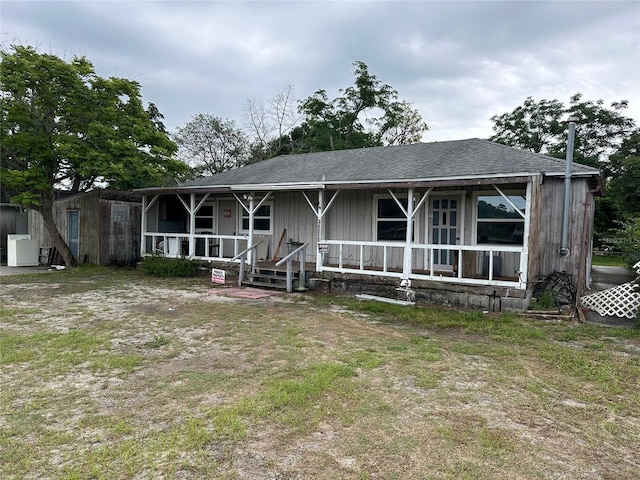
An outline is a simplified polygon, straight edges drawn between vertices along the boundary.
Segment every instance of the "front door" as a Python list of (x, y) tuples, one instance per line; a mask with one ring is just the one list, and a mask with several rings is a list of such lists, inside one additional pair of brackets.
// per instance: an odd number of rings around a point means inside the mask
[[(431, 220), (430, 224), (431, 232), (431, 243), (435, 244), (454, 245), (458, 244), (459, 234), (459, 198), (455, 197), (440, 197), (431, 200), (430, 204), (431, 210)], [(434, 249), (434, 269), (438, 271), (452, 271), (457, 257), (456, 252), (450, 250), (438, 249)]]
[[(236, 235), (237, 229), (237, 202), (234, 200), (220, 200), (218, 204), (219, 205), (218, 220), (218, 234), (223, 235)], [(235, 254), (233, 240), (223, 240), (222, 243), (221, 255), (226, 258), (232, 258)]]
[(74, 257), (78, 261), (79, 243), (79, 212), (76, 210), (69, 210), (67, 221), (68, 219), (67, 239), (68, 245)]

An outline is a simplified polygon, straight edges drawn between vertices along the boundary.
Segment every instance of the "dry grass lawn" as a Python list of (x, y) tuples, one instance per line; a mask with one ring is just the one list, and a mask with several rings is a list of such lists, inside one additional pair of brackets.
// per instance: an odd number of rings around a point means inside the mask
[(1, 278), (0, 479), (108, 479), (211, 478), (234, 479), (638, 479), (640, 470), (640, 330), (525, 319), (512, 315), (487, 317), (478, 312), (431, 307), (400, 307), (335, 296), (283, 295), (252, 301), (211, 294), (208, 279), (172, 280), (146, 278), (136, 271), (83, 268), (43, 275)]

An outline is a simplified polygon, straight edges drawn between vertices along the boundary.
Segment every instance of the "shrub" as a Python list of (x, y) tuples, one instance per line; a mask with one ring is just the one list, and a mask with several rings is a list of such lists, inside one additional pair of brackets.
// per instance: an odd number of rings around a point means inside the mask
[(544, 310), (557, 309), (559, 308), (556, 300), (552, 292), (548, 290), (543, 290), (538, 296), (535, 301), (531, 304), (530, 309), (535, 310)]
[(168, 258), (161, 256), (148, 256), (143, 260), (142, 265), (143, 273), (146, 275), (158, 277), (190, 277), (195, 276), (198, 272), (198, 267), (194, 262), (185, 258)]
[(620, 227), (612, 231), (610, 235), (605, 240), (606, 244), (616, 251), (620, 252), (626, 264), (631, 267), (640, 261), (640, 218), (630, 219), (624, 222), (620, 222)]

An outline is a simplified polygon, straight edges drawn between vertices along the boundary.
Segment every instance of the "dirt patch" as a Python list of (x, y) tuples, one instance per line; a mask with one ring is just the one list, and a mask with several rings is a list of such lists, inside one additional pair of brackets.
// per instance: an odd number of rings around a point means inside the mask
[[(419, 329), (343, 306), (304, 301), (298, 295), (251, 299), (211, 295), (207, 283), (163, 283), (138, 278), (120, 282), (115, 278), (96, 286), (80, 278), (69, 282), (1, 284), (3, 303), (1, 381), (3, 413), (0, 417), (3, 478), (88, 477), (98, 470), (103, 478), (239, 478), (243, 479), (372, 478), (535, 478), (632, 479), (640, 469), (640, 386), (639, 336), (561, 339), (575, 325), (541, 324), (548, 338), (521, 342), (490, 329), (478, 334), (476, 320), (454, 328), (422, 325)], [(454, 319), (456, 312), (442, 311)]]

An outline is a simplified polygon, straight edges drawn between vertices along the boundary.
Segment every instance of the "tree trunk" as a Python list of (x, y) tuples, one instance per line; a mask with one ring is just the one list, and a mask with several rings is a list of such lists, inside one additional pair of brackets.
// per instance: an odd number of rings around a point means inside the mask
[(76, 266), (76, 260), (73, 255), (73, 254), (61, 235), (55, 223), (53, 215), (53, 203), (52, 199), (47, 198), (42, 203), (38, 210), (41, 215), (48, 232), (51, 238), (53, 245), (62, 256), (66, 266), (71, 267)]

